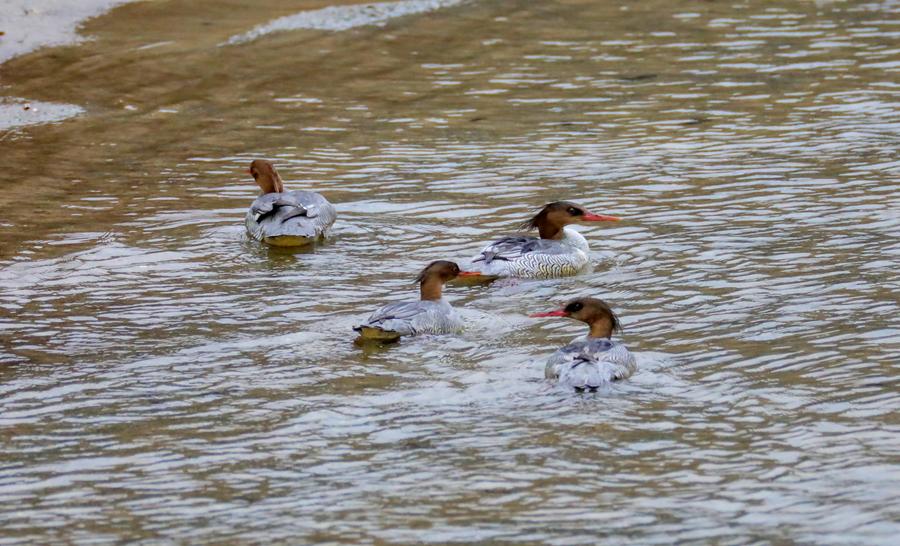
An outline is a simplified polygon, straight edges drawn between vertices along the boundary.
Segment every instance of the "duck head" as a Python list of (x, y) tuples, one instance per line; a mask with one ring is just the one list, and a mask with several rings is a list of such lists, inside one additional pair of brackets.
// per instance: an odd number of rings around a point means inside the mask
[(618, 217), (593, 213), (578, 204), (567, 201), (557, 201), (546, 205), (533, 217), (522, 225), (522, 229), (538, 229), (541, 239), (561, 239), (563, 235), (563, 229), (566, 225), (605, 221), (620, 221)]
[(439, 260), (431, 263), (422, 270), (415, 281), (420, 284), (421, 300), (437, 300), (441, 299), (443, 285), (447, 282), (460, 276), (467, 276), (476, 275), (480, 274), (476, 272), (461, 271), (458, 265), (454, 262), (443, 260)]
[(249, 172), (253, 177), (261, 189), (263, 195), (270, 193), (280, 193), (284, 192), (284, 184), (280, 176), (271, 162), (261, 159), (256, 159), (251, 162)]
[(621, 332), (621, 325), (619, 319), (606, 302), (596, 298), (583, 297), (571, 300), (561, 309), (554, 311), (532, 314), (531, 317), (568, 317), (588, 324), (590, 328), (589, 337), (598, 338), (610, 338), (613, 332)]

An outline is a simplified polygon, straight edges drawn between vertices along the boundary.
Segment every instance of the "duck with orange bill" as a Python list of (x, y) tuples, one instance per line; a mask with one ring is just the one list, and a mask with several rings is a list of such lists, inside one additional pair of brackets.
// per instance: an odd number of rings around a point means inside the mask
[(420, 287), (420, 300), (395, 303), (379, 308), (362, 324), (353, 328), (360, 334), (360, 339), (387, 342), (397, 341), (403, 336), (409, 336), (421, 334), (444, 334), (462, 331), (464, 327), (463, 320), (455, 309), (443, 298), (442, 291), (445, 283), (460, 276), (473, 275), (477, 273), (461, 271), (457, 264), (449, 261), (440, 260), (431, 263), (422, 270), (416, 280)]
[(637, 367), (635, 358), (622, 343), (610, 340), (613, 332), (621, 332), (620, 320), (607, 303), (599, 299), (586, 297), (571, 300), (559, 310), (529, 315), (533, 317), (567, 317), (586, 323), (590, 327), (587, 336), (574, 341), (556, 351), (547, 362), (544, 376), (579, 391), (594, 391), (615, 381), (626, 379), (634, 373)]
[(272, 163), (266, 160), (258, 159), (251, 162), (249, 171), (261, 189), (261, 194), (251, 205), (246, 216), (246, 227), (251, 237), (273, 246), (303, 246), (316, 241), (325, 235), (336, 219), (335, 207), (321, 195), (310, 191), (286, 191), (282, 179)]
[(472, 261), (472, 269), (480, 273), (479, 280), (488, 280), (502, 277), (551, 278), (575, 275), (584, 269), (589, 263), (589, 247), (586, 239), (568, 225), (601, 222), (619, 221), (618, 217), (593, 213), (578, 204), (566, 201), (558, 201), (546, 205), (533, 217), (522, 225), (522, 229), (538, 229), (538, 236), (508, 236), (497, 240), (484, 248)]

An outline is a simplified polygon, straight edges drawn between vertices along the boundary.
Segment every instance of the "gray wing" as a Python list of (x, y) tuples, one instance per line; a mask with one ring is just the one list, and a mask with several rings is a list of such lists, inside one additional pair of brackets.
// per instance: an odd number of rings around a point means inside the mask
[(536, 237), (520, 236), (510, 236), (499, 239), (483, 249), (480, 254), (473, 262), (483, 261), (488, 264), (495, 260), (510, 261), (518, 259), (529, 253), (558, 254), (568, 251), (557, 241), (540, 239)]
[(416, 318), (428, 312), (429, 310), (428, 302), (418, 301), (412, 302), (402, 302), (387, 305), (376, 310), (367, 320), (363, 326), (378, 328), (385, 330), (393, 331), (406, 335), (417, 333), (414, 323)]
[(280, 212), (283, 218), (285, 212), (289, 212), (291, 216), (305, 215), (307, 211), (306, 207), (300, 202), (290, 193), (271, 193), (260, 196), (252, 203), (250, 208), (250, 212), (257, 223), (262, 223), (275, 216)]
[(422, 313), (426, 312), (427, 310), (422, 301), (416, 301), (412, 302), (403, 302), (391, 304), (382, 307), (375, 311), (369, 318), (367, 322), (371, 324), (388, 320), (398, 319), (403, 320), (409, 320)]
[(636, 369), (636, 362), (633, 356), (623, 344), (604, 339), (587, 339), (573, 342), (557, 351), (547, 363), (545, 375), (549, 378), (558, 379), (560, 383), (579, 389), (595, 389), (605, 384), (630, 377)]
[(336, 218), (336, 211), (333, 205), (318, 193), (306, 191), (295, 191), (290, 193), (296, 198), (297, 202), (306, 209), (306, 217), (316, 219), (317, 223), (327, 228), (333, 224)]
[(287, 192), (267, 194), (259, 197), (253, 202), (247, 215), (247, 227), (257, 238), (274, 237), (284, 235), (308, 237), (319, 237), (332, 225), (336, 218), (336, 210), (323, 196), (314, 192), (302, 191)]

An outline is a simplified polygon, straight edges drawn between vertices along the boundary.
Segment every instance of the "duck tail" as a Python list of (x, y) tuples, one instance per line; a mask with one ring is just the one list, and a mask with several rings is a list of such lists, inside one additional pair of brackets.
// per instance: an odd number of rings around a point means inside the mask
[(385, 343), (396, 342), (401, 338), (401, 334), (395, 331), (385, 330), (375, 327), (361, 325), (353, 328), (359, 335), (359, 339), (365, 341), (376, 341)]

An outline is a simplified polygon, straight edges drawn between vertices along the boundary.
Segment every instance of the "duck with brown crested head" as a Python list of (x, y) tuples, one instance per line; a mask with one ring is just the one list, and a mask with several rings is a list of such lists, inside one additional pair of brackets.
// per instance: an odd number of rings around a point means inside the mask
[(637, 365), (634, 357), (623, 344), (611, 340), (612, 332), (621, 332), (621, 326), (618, 318), (607, 303), (599, 299), (586, 297), (571, 300), (561, 309), (549, 312), (532, 314), (531, 317), (568, 317), (588, 324), (590, 329), (587, 336), (576, 340), (556, 351), (547, 362), (544, 375), (549, 379), (557, 380), (561, 384), (581, 391), (588, 390), (593, 391), (612, 382), (628, 378), (635, 372)]
[(246, 215), (246, 227), (251, 237), (274, 246), (303, 246), (324, 237), (336, 218), (335, 207), (321, 195), (310, 191), (286, 191), (282, 179), (272, 163), (266, 160), (258, 159), (251, 162), (249, 171), (261, 189), (261, 194), (252, 204)]
[(522, 225), (522, 229), (537, 229), (540, 237), (522, 236), (510, 236), (501, 238), (487, 246), (472, 261), (472, 268), (479, 271), (483, 278), (512, 277), (535, 278), (550, 278), (575, 275), (584, 269), (589, 263), (589, 247), (585, 238), (568, 225), (608, 221), (619, 221), (618, 217), (592, 213), (578, 204), (566, 201), (558, 201), (546, 205), (533, 217)]
[(457, 312), (442, 296), (443, 285), (448, 281), (458, 277), (476, 274), (471, 272), (461, 271), (457, 264), (449, 261), (440, 260), (431, 263), (422, 270), (416, 280), (420, 287), (420, 300), (395, 303), (379, 308), (361, 325), (354, 327), (361, 339), (376, 340), (386, 342), (397, 341), (400, 337), (421, 334), (441, 334), (458, 332), (463, 329), (464, 323)]

